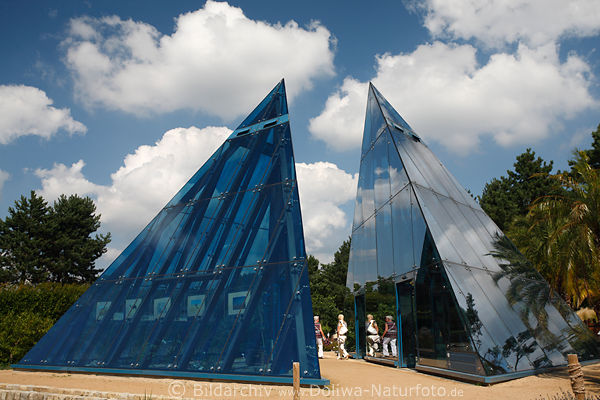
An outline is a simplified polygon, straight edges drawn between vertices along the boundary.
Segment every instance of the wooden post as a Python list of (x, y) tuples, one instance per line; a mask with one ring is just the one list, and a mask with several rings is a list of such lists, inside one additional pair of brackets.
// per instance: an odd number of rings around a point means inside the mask
[(300, 396), (300, 367), (299, 362), (294, 362), (293, 365), (293, 399), (295, 400), (299, 400)]
[(577, 354), (568, 354), (568, 368), (571, 385), (576, 400), (585, 400), (585, 392), (584, 379), (582, 369), (579, 363)]

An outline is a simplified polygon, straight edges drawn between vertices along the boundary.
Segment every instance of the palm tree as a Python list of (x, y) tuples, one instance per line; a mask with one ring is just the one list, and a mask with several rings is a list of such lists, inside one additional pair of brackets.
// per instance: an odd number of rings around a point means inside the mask
[[(527, 216), (529, 228), (524, 231), (523, 226), (514, 228), (514, 233), (527, 244), (521, 248), (555, 289), (560, 293), (575, 307), (579, 307), (586, 298), (590, 301), (599, 294), (600, 284), (600, 171), (594, 169), (589, 165), (587, 153), (578, 150), (572, 163), (572, 170), (568, 173), (560, 173), (552, 177), (560, 183), (564, 190), (561, 194), (542, 197), (534, 202)], [(522, 235), (529, 235), (525, 239)]]

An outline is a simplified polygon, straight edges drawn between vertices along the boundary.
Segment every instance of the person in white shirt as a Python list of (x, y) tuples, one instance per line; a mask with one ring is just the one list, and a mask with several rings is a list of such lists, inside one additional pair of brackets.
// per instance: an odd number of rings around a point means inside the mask
[(346, 335), (348, 331), (346, 321), (345, 323), (343, 314), (339, 314), (338, 317), (337, 333), (338, 345), (339, 349), (337, 359), (348, 359), (348, 354), (345, 348)]
[(366, 327), (367, 335), (367, 355), (373, 357), (374, 357), (375, 353), (378, 349), (378, 344), (380, 340), (378, 333), (378, 328), (377, 324), (374, 319), (372, 314), (368, 314), (367, 317)]

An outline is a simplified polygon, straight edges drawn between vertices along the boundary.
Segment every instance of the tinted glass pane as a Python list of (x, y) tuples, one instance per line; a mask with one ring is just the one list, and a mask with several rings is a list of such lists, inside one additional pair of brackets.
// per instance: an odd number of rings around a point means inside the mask
[(465, 260), (455, 247), (454, 240), (460, 240), (462, 235), (454, 223), (450, 221), (437, 197), (432, 191), (415, 186), (415, 193), (423, 214), (434, 240), (442, 260), (447, 260), (464, 264)]
[(362, 243), (362, 249), (361, 249), (364, 259), (363, 258), (364, 265), (363, 263), (365, 283), (372, 282), (376, 282), (378, 277), (377, 264), (376, 235), (375, 217), (372, 217), (363, 224), (364, 235)]
[(287, 102), (284, 83), (283, 81), (276, 85), (275, 87), (237, 128), (240, 129), (254, 124), (258, 122), (274, 118), (288, 113)]
[(366, 336), (364, 326), (364, 321), (366, 320), (365, 305), (365, 297), (364, 293), (355, 296), (354, 300), (355, 304), (355, 324), (356, 346), (356, 353), (358, 358), (362, 358), (365, 354), (366, 346)]
[[(427, 257), (428, 252), (427, 247), (433, 244), (426, 242), (426, 237), (430, 235), (422, 213), (420, 206), (417, 201), (414, 191), (410, 187), (411, 208), (413, 243), (413, 257), (416, 267), (421, 266), (428, 265), (430, 260)], [(430, 238), (428, 242), (432, 242)]]
[(397, 277), (413, 269), (415, 265), (413, 250), (413, 237), (411, 213), (410, 187), (407, 188), (394, 197), (391, 203), (392, 211), (393, 248), (394, 262), (394, 269)]
[(392, 231), (392, 221), (391, 208), (390, 204), (386, 204), (376, 213), (376, 232), (377, 254), (378, 276), (382, 278), (394, 278), (394, 241)]
[(373, 93), (377, 99), (383, 113), (388, 120), (397, 124), (406, 129), (412, 130), (408, 124), (399, 114), (379, 92), (374, 86), (371, 86)]
[(374, 185), (375, 207), (377, 210), (384, 204), (388, 202), (390, 198), (390, 184), (389, 173), (388, 150), (388, 134), (379, 137), (372, 151), (374, 159)]
[[(403, 189), (408, 182), (408, 178), (405, 171), (404, 166), (401, 160), (395, 145), (390, 135), (388, 139), (388, 150), (389, 166), (390, 186), (390, 190), (392, 197), (399, 191)], [(386, 134), (389, 135), (389, 130)]]
[(363, 159), (361, 163), (359, 186), (361, 190), (362, 202), (362, 210), (363, 220), (366, 220), (374, 214), (375, 208), (374, 183), (374, 169), (375, 165), (374, 154), (371, 150)]
[(356, 291), (363, 287), (366, 281), (367, 273), (366, 257), (364, 248), (365, 246), (365, 232), (364, 224), (353, 232), (349, 257), (349, 262), (352, 266), (353, 275), (354, 281), (352, 282), (348, 281), (351, 290)]
[[(365, 289), (366, 309), (366, 318), (363, 322), (366, 340), (366, 348), (365, 353), (367, 356), (379, 358), (387, 358), (397, 360), (398, 351), (397, 346), (397, 330), (395, 325), (396, 305), (395, 286), (393, 278), (385, 278), (381, 277), (373, 284), (368, 284)], [(388, 333), (388, 331), (393, 332), (395, 334)]]
[(528, 356), (533, 354), (534, 360), (544, 356), (526, 328), (497, 287), (494, 287), (492, 276), (486, 272), (475, 268), (469, 269), (449, 263), (446, 266), (451, 279), (459, 303), (468, 323), (468, 327), (473, 341), (480, 355), (489, 374), (497, 374), (532, 369)]
[[(473, 210), (463, 204), (442, 196), (437, 196), (445, 211), (441, 213), (440, 220), (445, 214), (463, 236), (457, 238), (453, 241), (457, 249), (469, 265), (485, 267), (492, 269), (496, 268), (496, 261), (490, 254), (490, 249), (481, 241), (487, 239), (484, 235), (482, 238), (478, 232), (485, 231), (484, 227), (479, 223), (471, 218), (467, 218), (466, 215), (470, 215)], [(472, 226), (470, 222), (477, 224), (480, 229), (479, 230)]]
[(406, 151), (406, 146), (404, 142), (410, 140), (405, 134), (394, 128), (390, 128), (389, 130), (398, 153), (405, 169), (407, 175), (411, 182), (418, 184), (424, 187), (431, 187), (425, 177), (420, 171), (416, 164), (415, 156)]
[(401, 359), (400, 366), (414, 368), (417, 359), (416, 338), (417, 334), (416, 323), (416, 318), (414, 280), (397, 283), (398, 312), (397, 321), (399, 321), (398, 326), (400, 330), (399, 335), (400, 340), (399, 351)]
[(418, 327), (417, 345), (419, 357), (418, 364), (484, 375), (484, 371), (467, 333), (454, 299), (450, 285), (442, 267), (436, 264), (429, 267), (422, 267), (417, 274), (416, 295), (417, 329)]
[(362, 187), (359, 182), (359, 184), (357, 188), (357, 195), (355, 200), (354, 215), (352, 228), (353, 230), (357, 228), (362, 222), (363, 221), (362, 208)]
[(367, 101), (367, 107), (363, 137), (362, 152), (363, 158), (366, 153), (373, 145), (378, 136), (382, 133), (386, 126), (386, 122), (375, 97), (370, 95)]

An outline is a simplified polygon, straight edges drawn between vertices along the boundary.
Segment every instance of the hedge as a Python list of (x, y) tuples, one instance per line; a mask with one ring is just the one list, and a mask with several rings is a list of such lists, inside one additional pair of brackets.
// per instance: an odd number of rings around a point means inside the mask
[(44, 283), (33, 286), (29, 285), (0, 285), (0, 365), (18, 362), (53, 325), (83, 293), (90, 286), (86, 284), (73, 284)]

